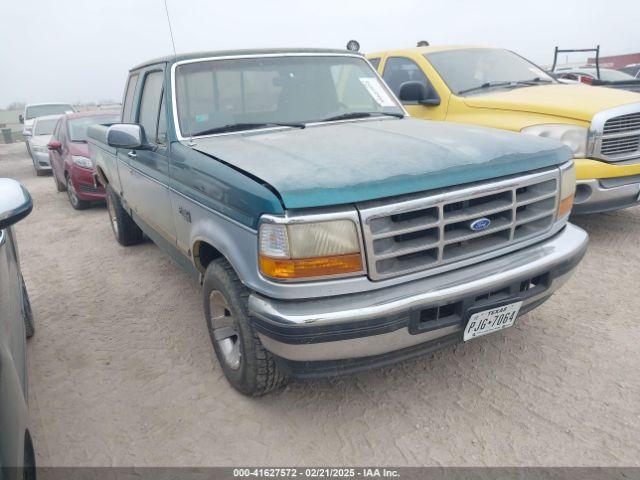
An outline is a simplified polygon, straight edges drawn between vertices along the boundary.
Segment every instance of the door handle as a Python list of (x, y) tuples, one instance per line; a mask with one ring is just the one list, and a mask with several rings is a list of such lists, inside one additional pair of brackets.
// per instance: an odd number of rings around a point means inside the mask
[(137, 155), (135, 151), (129, 151), (127, 154), (129, 158), (134, 159), (138, 156)]

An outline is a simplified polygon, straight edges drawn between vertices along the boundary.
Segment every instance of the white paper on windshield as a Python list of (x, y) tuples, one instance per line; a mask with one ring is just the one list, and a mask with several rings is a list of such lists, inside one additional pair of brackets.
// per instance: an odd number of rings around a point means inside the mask
[(358, 79), (361, 80), (360, 81), (378, 104), (383, 107), (392, 107), (397, 105), (375, 77), (362, 77)]

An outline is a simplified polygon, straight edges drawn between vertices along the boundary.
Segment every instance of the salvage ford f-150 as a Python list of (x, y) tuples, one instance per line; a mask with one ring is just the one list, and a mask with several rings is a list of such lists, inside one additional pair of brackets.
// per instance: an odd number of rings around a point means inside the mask
[(565, 282), (586, 250), (587, 233), (567, 222), (576, 183), (571, 150), (556, 141), (478, 127), (411, 119), (367, 61), (356, 53), (327, 50), (271, 50), (222, 52), (173, 56), (148, 62), (131, 69), (124, 96), (122, 124), (90, 126), (90, 148), (98, 181), (107, 187), (109, 215), (116, 239), (124, 246), (141, 242), (144, 233), (203, 282), (203, 306), (213, 346), (227, 379), (238, 391), (253, 395), (265, 393), (289, 377), (306, 378), (343, 373), (383, 365), (511, 326), (517, 317), (541, 304)]

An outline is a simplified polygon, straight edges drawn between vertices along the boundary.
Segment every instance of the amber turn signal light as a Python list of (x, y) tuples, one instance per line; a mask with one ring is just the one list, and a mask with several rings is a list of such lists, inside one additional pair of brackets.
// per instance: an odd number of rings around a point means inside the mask
[(260, 268), (263, 274), (272, 278), (285, 279), (294, 279), (326, 276), (360, 272), (363, 270), (361, 253), (352, 254), (298, 259), (275, 259), (264, 256), (260, 256)]
[(558, 207), (558, 213), (557, 217), (562, 218), (570, 213), (572, 208), (574, 198), (574, 194), (569, 196), (561, 200)]

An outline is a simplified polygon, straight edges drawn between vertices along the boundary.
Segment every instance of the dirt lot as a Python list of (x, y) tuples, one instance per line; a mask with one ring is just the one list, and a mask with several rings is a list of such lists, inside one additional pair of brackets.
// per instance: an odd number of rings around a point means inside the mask
[(57, 194), (51, 177), (36, 177), (23, 145), (0, 146), (0, 175), (20, 179), (34, 196), (35, 211), (17, 227), (23, 269), (36, 317), (37, 334), (28, 347), (32, 425), (39, 465), (143, 466), (152, 465), (354, 465), (640, 465), (640, 293), (640, 208), (574, 221), (591, 233), (591, 248), (573, 279), (545, 305), (520, 319), (512, 329), (389, 368), (337, 379), (298, 383), (260, 399), (248, 399), (230, 389), (212, 353), (202, 313), (199, 287), (151, 243), (125, 249), (114, 242), (103, 206), (80, 212), (72, 210), (64, 194)]

